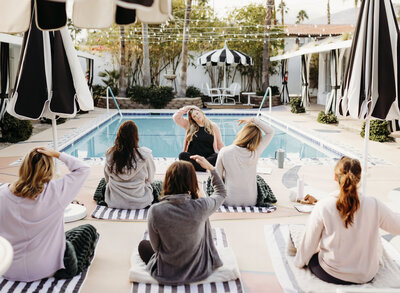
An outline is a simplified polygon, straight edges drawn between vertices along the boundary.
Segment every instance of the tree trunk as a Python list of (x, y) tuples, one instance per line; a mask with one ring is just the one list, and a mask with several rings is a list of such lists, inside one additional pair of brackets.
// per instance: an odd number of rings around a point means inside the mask
[(270, 27), (273, 15), (273, 8), (275, 5), (274, 0), (267, 0), (266, 14), (265, 19), (264, 26), (265, 24), (264, 35), (263, 55), (262, 74), (262, 90), (265, 91), (269, 86), (269, 49), (270, 37), (269, 33), (270, 31)]
[(187, 82), (187, 78), (188, 56), (188, 41), (190, 22), (191, 4), (192, 0), (187, 0), (186, 5), (185, 19), (183, 36), (182, 55), (180, 74), (180, 78), (178, 94), (179, 97), (185, 97), (186, 93)]
[(330, 24), (331, 23), (331, 19), (330, 6), (330, 1), (328, 0), (327, 5), (327, 24)]
[(149, 48), (148, 33), (148, 24), (142, 23), (143, 44), (143, 85), (147, 87), (149, 87), (151, 83), (150, 64)]
[(125, 55), (126, 57), (125, 42), (125, 30), (123, 26), (120, 26), (120, 69), (119, 90), (119, 96), (124, 97), (126, 97), (127, 77), (126, 79), (126, 60)]
[(284, 25), (284, 15), (285, 11), (284, 11), (285, 9), (284, 2), (285, 1), (281, 0), (281, 24)]

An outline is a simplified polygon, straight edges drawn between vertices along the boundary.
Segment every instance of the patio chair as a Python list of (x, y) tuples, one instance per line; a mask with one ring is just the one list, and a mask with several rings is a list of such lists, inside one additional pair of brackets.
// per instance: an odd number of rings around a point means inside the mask
[(239, 98), (238, 102), (240, 102), (240, 92), (241, 88), (240, 84), (236, 83), (232, 83), (229, 88), (223, 91), (222, 96), (223, 100), (232, 100), (234, 105), (236, 103), (235, 98), (237, 96), (239, 96)]
[(215, 102), (217, 99), (220, 103), (221, 101), (221, 93), (219, 89), (217, 88), (210, 88), (208, 83), (205, 83), (206, 95), (207, 97), (208, 95), (211, 99), (211, 103), (215, 103)]

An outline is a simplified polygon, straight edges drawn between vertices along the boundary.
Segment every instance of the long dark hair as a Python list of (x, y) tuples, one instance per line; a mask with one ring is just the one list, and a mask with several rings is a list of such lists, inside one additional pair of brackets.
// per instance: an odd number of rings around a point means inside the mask
[(139, 144), (138, 146), (139, 140), (138, 129), (136, 125), (133, 121), (129, 120), (120, 125), (114, 144), (114, 146), (109, 149), (107, 153), (111, 155), (111, 163), (109, 169), (110, 172), (115, 173), (122, 173), (123, 169), (126, 167), (128, 171), (132, 169), (136, 169), (137, 165), (137, 158), (144, 159), (138, 150)]
[(198, 186), (196, 174), (195, 170), (192, 164), (186, 161), (176, 161), (170, 165), (166, 172), (165, 178), (163, 183), (163, 187), (162, 196), (168, 195), (179, 194), (185, 194), (189, 193), (192, 199), (198, 199)]
[(352, 159), (348, 157), (344, 156), (338, 162), (335, 168), (335, 173), (338, 179), (338, 182), (340, 186), (340, 193), (338, 199), (336, 203), (336, 207), (341, 217), (344, 222), (346, 229), (350, 225), (352, 225), (355, 212), (359, 209), (360, 202), (357, 190), (357, 185), (361, 179), (361, 167), (360, 162), (356, 159)]

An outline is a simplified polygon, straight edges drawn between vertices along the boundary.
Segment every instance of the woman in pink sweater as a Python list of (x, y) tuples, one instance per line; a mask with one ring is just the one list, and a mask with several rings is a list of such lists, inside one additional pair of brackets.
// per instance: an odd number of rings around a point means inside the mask
[(297, 267), (301, 268), (307, 265), (314, 274), (323, 281), (336, 284), (361, 284), (371, 281), (379, 270), (379, 248), (380, 244), (379, 227), (393, 234), (400, 234), (400, 214), (394, 213), (383, 203), (372, 197), (359, 197), (357, 186), (361, 178), (361, 166), (358, 160), (347, 157), (341, 157), (335, 168), (335, 180), (339, 183), (340, 189), (337, 196), (322, 199), (315, 206), (310, 216), (303, 239), (298, 248), (294, 263)]
[[(0, 235), (10, 242), (14, 251), (13, 263), (3, 277), (8, 280), (30, 282), (52, 276), (59, 278), (71, 278), (87, 268), (93, 255), (95, 246), (98, 236), (95, 228), (89, 224), (79, 226), (64, 233), (64, 210), (75, 197), (88, 177), (90, 168), (80, 160), (69, 155), (45, 148), (36, 148), (26, 155), (19, 169), (19, 177), (13, 184), (3, 185), (0, 189)], [(57, 158), (68, 167), (70, 173), (58, 179), (53, 179), (54, 171), (54, 165), (53, 158)]]

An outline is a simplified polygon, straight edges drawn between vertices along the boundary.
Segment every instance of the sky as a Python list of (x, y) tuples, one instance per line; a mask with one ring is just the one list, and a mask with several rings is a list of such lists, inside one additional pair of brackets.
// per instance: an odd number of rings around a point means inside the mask
[[(285, 16), (285, 23), (295, 23), (297, 14), (301, 9), (305, 10), (308, 15), (310, 20), (314, 19), (312, 18), (326, 17), (327, 9), (327, 0), (285, 0), (286, 5), (289, 9), (288, 13)], [(214, 7), (218, 15), (223, 15), (226, 11), (236, 7), (241, 7), (252, 3), (257, 4), (265, 4), (267, 0), (209, 0), (210, 5)], [(330, 6), (331, 14), (347, 9), (354, 8), (354, 0), (330, 0)], [(400, 0), (392, 0), (393, 3), (400, 3)], [(281, 0), (275, 0), (276, 7)], [(278, 21), (280, 17), (278, 12)]]

